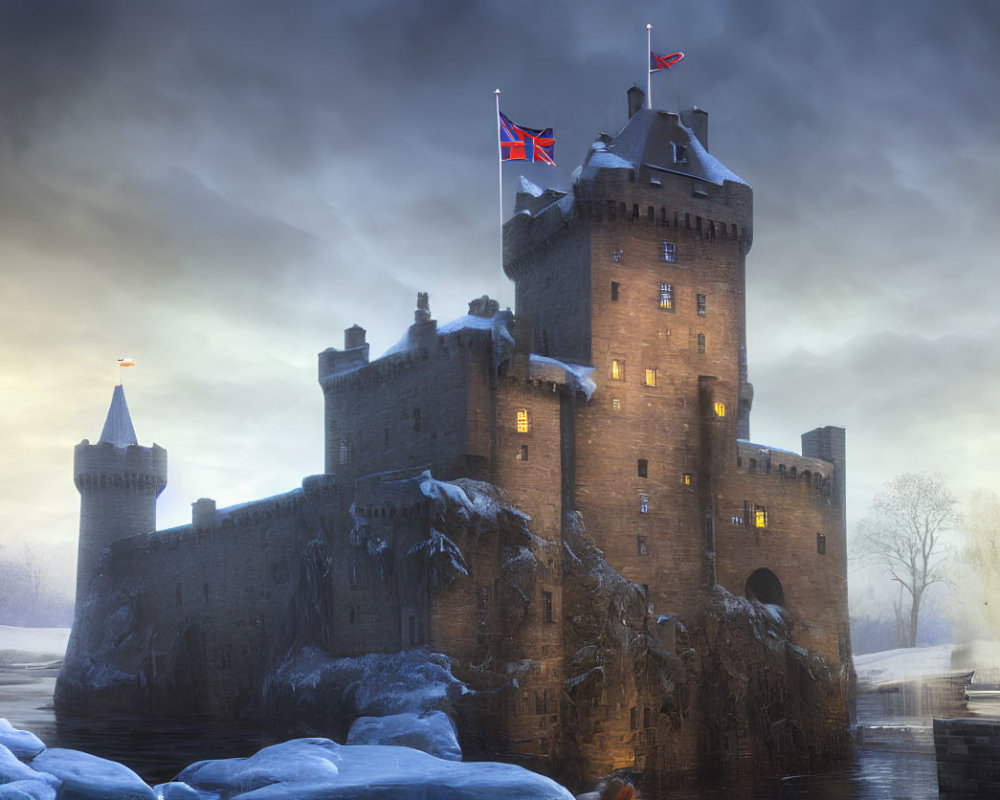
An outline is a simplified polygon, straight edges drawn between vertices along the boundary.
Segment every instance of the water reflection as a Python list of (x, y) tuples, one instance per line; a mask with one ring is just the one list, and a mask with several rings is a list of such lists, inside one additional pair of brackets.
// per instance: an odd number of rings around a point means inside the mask
[[(127, 764), (151, 783), (165, 782), (190, 763), (207, 758), (249, 756), (263, 746), (284, 738), (253, 726), (204, 723), (183, 724), (122, 717), (56, 721), (52, 701), (57, 670), (31, 670), (0, 666), (0, 714), (17, 727), (34, 731), (47, 745), (80, 749)], [(927, 720), (887, 720), (861, 720), (873, 726), (850, 760), (828, 771), (812, 775), (788, 776), (753, 786), (721, 784), (685, 788), (665, 786), (661, 793), (664, 800), (717, 800), (739, 798), (750, 800), (771, 800), (775, 798), (815, 798), (819, 800), (896, 800), (902, 798), (929, 800), (938, 796), (932, 736)]]

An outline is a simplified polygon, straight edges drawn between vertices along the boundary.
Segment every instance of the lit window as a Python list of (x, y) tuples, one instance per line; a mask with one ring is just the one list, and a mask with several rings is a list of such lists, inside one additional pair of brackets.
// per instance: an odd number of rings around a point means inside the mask
[(676, 254), (676, 243), (665, 241), (662, 244), (662, 252), (663, 260), (667, 262), (676, 262), (677, 259)]
[(530, 429), (530, 423), (528, 410), (524, 409), (518, 409), (516, 413), (516, 431), (519, 433), (528, 433)]
[(698, 354), (705, 354), (706, 350), (706, 339), (705, 334), (701, 333), (697, 333), (697, 342)]
[(654, 387), (656, 386), (656, 370), (648, 367), (645, 371), (645, 383), (647, 386)]
[(612, 398), (612, 409), (616, 411), (621, 411), (621, 402), (619, 398)]
[(637, 555), (642, 556), (648, 555), (648, 543), (646, 537), (637, 537)]
[(625, 379), (625, 362), (621, 359), (612, 359), (611, 364), (611, 380), (622, 381)]
[(638, 477), (644, 478), (648, 477), (648, 461), (645, 459), (639, 459), (637, 463), (637, 469)]
[(707, 304), (707, 299), (706, 295), (702, 294), (696, 294), (697, 310), (697, 314), (700, 316), (706, 316)]
[(754, 506), (754, 527), (763, 529), (767, 527), (767, 512), (765, 507), (761, 506)]
[(672, 311), (674, 307), (674, 298), (672, 285), (667, 283), (659, 283), (659, 308), (662, 310)]
[(691, 486), (691, 473), (684, 473), (682, 477), (683, 485), (687, 486)]
[(618, 301), (619, 297), (619, 283), (612, 281), (611, 284), (611, 301)]
[(623, 249), (615, 249), (613, 252), (613, 259), (616, 263), (620, 263), (622, 261), (623, 253)]
[(726, 410), (723, 402), (718, 401), (714, 403), (714, 411), (717, 417), (725, 417)]
[(649, 509), (648, 500), (648, 495), (644, 492), (639, 494), (640, 513), (648, 513)]
[(826, 538), (825, 534), (817, 533), (816, 539), (817, 549), (817, 553), (824, 555), (826, 554)]

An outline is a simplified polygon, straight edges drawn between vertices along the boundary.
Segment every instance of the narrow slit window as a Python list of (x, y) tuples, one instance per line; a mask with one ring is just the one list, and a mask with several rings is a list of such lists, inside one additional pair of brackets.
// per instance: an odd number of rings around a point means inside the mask
[(816, 538), (817, 553), (821, 555), (826, 555), (826, 538), (825, 534), (817, 533)]
[(620, 286), (618, 282), (612, 281), (611, 284), (611, 301), (619, 301), (619, 286)]
[(651, 387), (655, 387), (657, 384), (657, 380), (656, 369), (652, 368), (647, 368), (645, 371), (645, 385)]
[(707, 305), (707, 298), (705, 294), (697, 294), (696, 296), (697, 312), (698, 316), (706, 317)]
[(543, 591), (542, 595), (543, 597), (543, 607), (544, 621), (549, 623), (554, 622), (553, 597), (552, 593), (550, 592)]
[(649, 511), (648, 495), (644, 492), (639, 494), (639, 507), (640, 513), (647, 514)]
[(611, 379), (617, 381), (625, 381), (625, 362), (621, 359), (614, 358), (611, 362)]
[(639, 459), (637, 463), (637, 471), (638, 477), (644, 478), (648, 478), (648, 459)]
[(703, 355), (706, 353), (706, 338), (704, 333), (697, 333), (697, 350), (698, 354)]

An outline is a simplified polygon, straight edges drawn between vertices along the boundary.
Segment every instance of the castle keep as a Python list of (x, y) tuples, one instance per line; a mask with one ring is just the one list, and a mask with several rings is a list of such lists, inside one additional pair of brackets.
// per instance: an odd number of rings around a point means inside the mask
[(221, 510), (204, 497), (193, 504), (192, 525), (156, 532), (153, 504), (166, 479), (166, 453), (138, 446), (119, 386), (99, 443), (78, 445), (74, 471), (82, 495), (77, 617), (56, 700), (64, 710), (96, 704), (165, 714), (181, 700), (190, 710), (217, 716), (289, 714), (289, 705), (309, 705), (290, 678), (303, 662), (419, 648), (446, 655), (472, 700), (448, 700), (465, 752), (499, 754), (582, 780), (632, 766), (657, 774), (785, 763), (834, 751), (844, 743), (852, 679), (848, 625), (844, 515), (845, 439), (841, 428), (821, 427), (802, 435), (802, 455), (752, 443), (746, 354), (745, 261), (753, 236), (752, 188), (708, 152), (708, 114), (697, 109), (676, 113), (643, 109), (641, 91), (631, 90), (628, 121), (617, 135), (599, 135), (565, 193), (524, 182), (504, 231), (504, 270), (517, 289), (514, 314), (485, 297), (472, 302), (467, 316), (439, 326), (421, 294), (412, 324), (397, 345), (374, 361), (359, 326), (346, 330), (343, 348), (319, 353), (318, 379), (325, 399), (325, 467), (288, 494)]

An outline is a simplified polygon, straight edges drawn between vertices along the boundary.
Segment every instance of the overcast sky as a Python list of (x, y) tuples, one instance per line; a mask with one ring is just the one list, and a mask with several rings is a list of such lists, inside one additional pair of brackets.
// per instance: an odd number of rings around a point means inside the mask
[(500, 279), (494, 88), (508, 117), (524, 125), (555, 128), (557, 167), (505, 164), (505, 215), (509, 215), (519, 174), (563, 190), (596, 133), (617, 131), (626, 119), (626, 88), (645, 84), (645, 25), (653, 23), (654, 49), (688, 56), (671, 72), (654, 75), (654, 106), (707, 108), (711, 151), (755, 188), (755, 237), (747, 268), (749, 371), (756, 390), (751, 427), (754, 441), (797, 451), (801, 432), (826, 423), (848, 428), (850, 520), (860, 518), (880, 485), (902, 471), (941, 470), (959, 494), (1000, 484), (1000, 368), (1000, 143), (1000, 3), (916, 0), (688, 0), (672, 2), (369, 0), (330, 2), (51, 2), (0, 0), (0, 459), (0, 544), (13, 551), (25, 543), (67, 565), (74, 561), (79, 499), (72, 482), (72, 446), (99, 436), (122, 355), (138, 362), (124, 377), (139, 442), (168, 448), (171, 474), (158, 508), (161, 527), (188, 522), (191, 501), (207, 495), (226, 505), (288, 490), (322, 468), (322, 406), (315, 357), (355, 322), (368, 329), (374, 355), (392, 345), (411, 321), (416, 291), (429, 291), (433, 315), (442, 322), (465, 313), (467, 300), (487, 292), (511, 303), (512, 287)]

